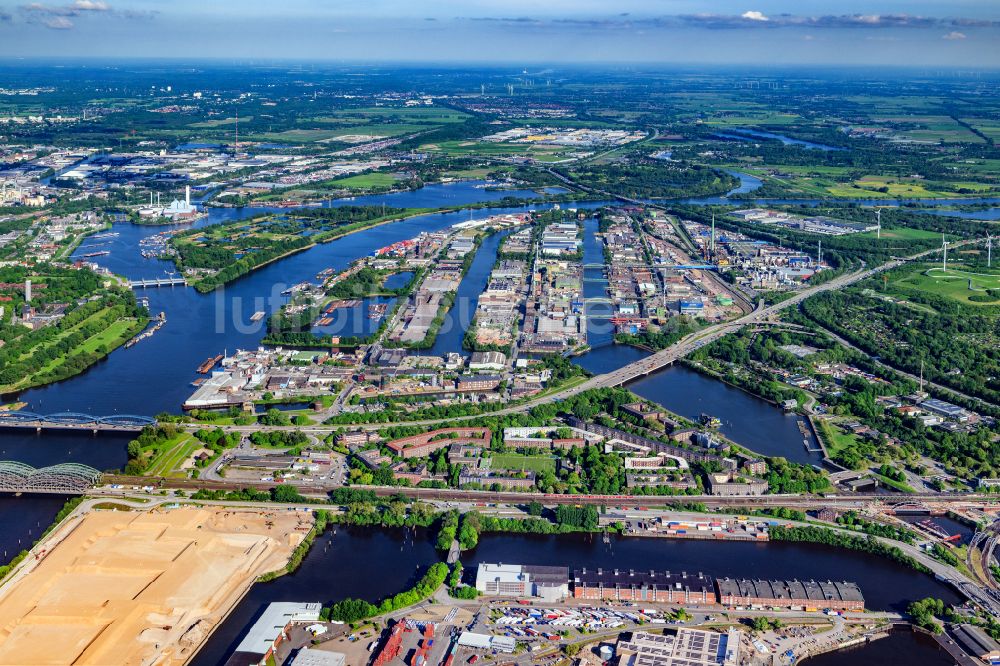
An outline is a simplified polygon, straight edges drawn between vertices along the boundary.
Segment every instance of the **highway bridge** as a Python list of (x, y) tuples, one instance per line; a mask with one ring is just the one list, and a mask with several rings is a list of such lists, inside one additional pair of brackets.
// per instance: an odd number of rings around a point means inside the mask
[(157, 422), (155, 418), (140, 415), (118, 414), (107, 416), (97, 416), (73, 412), (63, 412), (45, 415), (22, 410), (13, 410), (9, 411), (0, 411), (0, 426), (9, 428), (54, 429), (99, 432), (97, 431), (137, 432), (148, 426), (155, 426)]
[(128, 283), (129, 287), (133, 289), (162, 287), (171, 286), (187, 286), (187, 282), (184, 278), (179, 277), (175, 278), (164, 278), (150, 279), (130, 280)]

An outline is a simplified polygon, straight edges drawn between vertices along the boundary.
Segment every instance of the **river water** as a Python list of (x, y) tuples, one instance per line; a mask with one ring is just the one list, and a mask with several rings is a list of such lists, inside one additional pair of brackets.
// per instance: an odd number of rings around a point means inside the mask
[(21, 551), (31, 546), (49, 526), (68, 498), (64, 496), (52, 494), (23, 495), (18, 497), (0, 494), (0, 565), (8, 562)]
[(866, 645), (860, 645), (838, 651), (817, 656), (802, 662), (805, 666), (884, 666), (896, 664), (903, 664), (915, 666), (953, 666), (956, 661), (931, 638), (920, 634), (903, 631), (894, 632), (887, 638), (876, 640)]
[(463, 347), (463, 339), (466, 331), (473, 321), (478, 305), (478, 297), (486, 288), (502, 241), (514, 231), (510, 229), (494, 234), (484, 239), (477, 250), (472, 262), (457, 291), (454, 305), (448, 312), (429, 352), (431, 355), (442, 356), (449, 352), (456, 352), (466, 356), (470, 355)]
[(756, 139), (764, 139), (777, 140), (786, 145), (792, 145), (825, 152), (832, 151), (841, 151), (845, 150), (844, 148), (822, 144), (804, 140), (796, 139), (780, 134), (763, 131), (740, 128), (735, 128), (723, 133), (719, 133), (714, 136), (743, 141), (753, 141)]
[[(910, 600), (935, 595), (953, 603), (958, 596), (949, 588), (930, 577), (884, 560), (863, 554), (812, 544), (713, 542), (616, 536), (606, 545), (597, 534), (544, 535), (483, 534), (477, 547), (463, 554), (462, 561), (470, 577), (480, 562), (494, 562), (581, 567), (627, 568), (698, 572), (713, 576), (849, 580), (859, 583), (870, 610), (903, 610)], [(335, 535), (330, 532), (318, 539), (296, 573), (266, 583), (256, 584), (193, 661), (193, 666), (208, 666), (223, 662), (267, 604), (276, 601), (319, 601), (327, 604), (349, 597), (362, 598), (373, 602), (407, 587), (438, 559), (428, 532), (338, 527)], [(886, 662), (835, 661), (824, 664), (858, 664)]]
[[(661, 405), (670, 411), (694, 421), (704, 413), (719, 417), (722, 422), (720, 432), (733, 441), (766, 456), (783, 456), (792, 462), (817, 465), (823, 456), (815, 450), (819, 447), (811, 433), (807, 438), (810, 444), (807, 450), (798, 424), (804, 420), (795, 414), (787, 414), (775, 405), (680, 365), (676, 365), (628, 384), (628, 388), (639, 395)], [(603, 268), (585, 268), (584, 296), (587, 301), (587, 332), (592, 351), (574, 359), (577, 364), (595, 374), (603, 374), (645, 357), (648, 353), (638, 348), (615, 345), (613, 326), (608, 319), (613, 307), (604, 303), (592, 303), (591, 299), (605, 298), (608, 283)], [(603, 250), (601, 240), (597, 237), (598, 221), (589, 217), (584, 223), (583, 264), (603, 264)]]

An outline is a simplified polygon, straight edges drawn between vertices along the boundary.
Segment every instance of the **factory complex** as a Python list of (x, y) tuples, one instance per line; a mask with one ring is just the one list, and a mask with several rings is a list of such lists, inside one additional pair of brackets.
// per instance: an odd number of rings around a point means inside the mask
[(550, 602), (567, 598), (591, 600), (666, 603), (696, 606), (721, 606), (733, 609), (783, 609), (799, 611), (864, 611), (864, 598), (857, 584), (850, 582), (781, 580), (717, 579), (698, 573), (627, 569), (581, 568), (572, 571), (567, 567), (480, 563), (476, 574), (476, 589), (485, 596), (534, 597)]

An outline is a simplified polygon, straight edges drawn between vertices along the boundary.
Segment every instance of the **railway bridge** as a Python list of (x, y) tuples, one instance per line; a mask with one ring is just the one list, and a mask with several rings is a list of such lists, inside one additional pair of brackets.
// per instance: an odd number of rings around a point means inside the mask
[(84, 494), (100, 482), (101, 472), (89, 466), (75, 463), (65, 463), (39, 468), (15, 461), (0, 461), (0, 493), (40, 493), (63, 494)]

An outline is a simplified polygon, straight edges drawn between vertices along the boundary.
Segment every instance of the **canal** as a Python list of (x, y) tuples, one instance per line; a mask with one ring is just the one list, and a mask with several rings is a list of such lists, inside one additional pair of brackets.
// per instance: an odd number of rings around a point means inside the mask
[(895, 631), (886, 638), (875, 640), (870, 643), (816, 656), (801, 662), (806, 666), (885, 666), (891, 664), (904, 664), (916, 666), (953, 666), (956, 662), (936, 642), (933, 638), (920, 634), (904, 631)]
[[(609, 545), (593, 534), (537, 535), (483, 534), (477, 547), (461, 557), (469, 577), (480, 562), (494, 562), (629, 569), (661, 569), (704, 573), (711, 576), (848, 580), (859, 583), (869, 608), (876, 610), (903, 610), (910, 601), (928, 596), (937, 596), (951, 603), (959, 599), (950, 588), (930, 577), (891, 562), (860, 553), (813, 544), (712, 542), (615, 536)], [(209, 666), (223, 662), (267, 604), (276, 601), (320, 601), (326, 605), (352, 596), (373, 602), (409, 587), (437, 558), (429, 532), (337, 527), (337, 533), (328, 532), (318, 539), (296, 573), (254, 586), (192, 662), (193, 666)]]
[(430, 355), (441, 356), (453, 351), (467, 357), (469, 352), (462, 347), (465, 333), (475, 317), (479, 295), (484, 292), (489, 282), (489, 277), (496, 262), (499, 248), (504, 239), (512, 233), (513, 228), (489, 236), (482, 240), (467, 272), (463, 277), (456, 294), (455, 302), (444, 318), (442, 325), (429, 352)]
[[(249, 321), (255, 311), (275, 312), (285, 300), (280, 291), (293, 284), (309, 280), (325, 268), (339, 269), (383, 246), (467, 220), (469, 211), (424, 215), (373, 228), (315, 247), (262, 268), (210, 295), (179, 287), (145, 290), (153, 313), (165, 312), (168, 322), (158, 333), (129, 349), (119, 349), (86, 372), (61, 382), (4, 398), (24, 400), (31, 411), (46, 413), (67, 411), (108, 414), (176, 412), (191, 390), (198, 363), (223, 351), (256, 347), (264, 333), (264, 323)], [(864, 556), (819, 546), (786, 544), (726, 544), (616, 538), (609, 549), (580, 537), (519, 537), (487, 534), (471, 557), (474, 561), (497, 560), (596, 566), (685, 568), (715, 575), (840, 578), (859, 581), (873, 608), (902, 608), (907, 600), (932, 595), (955, 601), (952, 591), (928, 577)], [(299, 572), (253, 588), (194, 663), (217, 663), (269, 600), (334, 600), (354, 595), (373, 600), (405, 588), (437, 557), (425, 534), (408, 540), (401, 532), (340, 529), (318, 540)], [(723, 418), (723, 432), (737, 442), (766, 455), (781, 455), (800, 462), (809, 462), (793, 419), (771, 405), (680, 366), (637, 381), (630, 389), (690, 419), (705, 411)], [(76, 461), (104, 470), (123, 466), (128, 435), (19, 431), (0, 431), (0, 460), (15, 460), (36, 466)], [(536, 195), (529, 191), (492, 191), (465, 182), (408, 192), (336, 201), (334, 205), (443, 206)], [(171, 263), (140, 256), (139, 241), (169, 228), (117, 224), (106, 255), (95, 260), (113, 272), (135, 279), (163, 277), (174, 269)], [(0, 497), (0, 522), (6, 551), (31, 541), (50, 522), (65, 498), (51, 496)], [(576, 361), (593, 372), (606, 372), (644, 356), (640, 350), (612, 345), (610, 324), (596, 316), (587, 320), (591, 351)], [(481, 249), (480, 270), (467, 274), (465, 295), (475, 298), (497, 252), (486, 244)], [(270, 210), (258, 209), (213, 209), (197, 225), (214, 224)], [(587, 220), (584, 248), (586, 262), (603, 260), (594, 220)], [(434, 352), (460, 351), (464, 327), (460, 324), (442, 337)], [(587, 270), (586, 297), (604, 296), (603, 272)], [(475, 217), (528, 210), (527, 207), (486, 209), (472, 213)], [(608, 202), (592, 202), (575, 206), (592, 209)], [(741, 188), (754, 189), (752, 181), (741, 179)]]

